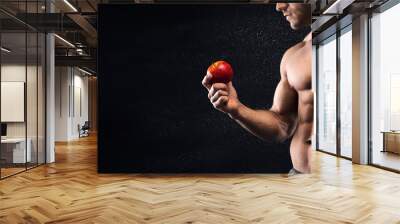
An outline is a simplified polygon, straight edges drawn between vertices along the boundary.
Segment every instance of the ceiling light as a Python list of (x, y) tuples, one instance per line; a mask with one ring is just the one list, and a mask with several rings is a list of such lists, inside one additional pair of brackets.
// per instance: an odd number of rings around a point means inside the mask
[(89, 72), (78, 67), (78, 71), (79, 70), (84, 73), (90, 76), (92, 76), (92, 73)]
[(1, 51), (3, 51), (7, 53), (10, 53), (12, 51), (4, 47), (1, 47)]
[(74, 45), (70, 42), (60, 36), (56, 34), (53, 35), (68, 45), (73, 48), (75, 48), (75, 45)]
[(334, 14), (339, 15), (337, 14), (342, 14), (344, 9), (346, 8), (354, 2), (356, 0), (337, 0), (331, 5), (322, 13), (323, 15)]
[(78, 12), (78, 10), (67, 0), (63, 0), (65, 4), (67, 4), (74, 12)]

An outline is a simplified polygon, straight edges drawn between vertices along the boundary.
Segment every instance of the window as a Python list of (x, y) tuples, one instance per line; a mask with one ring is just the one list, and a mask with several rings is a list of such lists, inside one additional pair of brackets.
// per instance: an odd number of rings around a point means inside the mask
[(339, 108), (340, 112), (340, 155), (345, 157), (352, 158), (352, 38), (351, 25), (341, 31), (341, 35), (339, 39), (339, 45), (340, 79), (340, 89), (339, 93), (340, 99), (340, 104)]
[(337, 61), (336, 56), (336, 34), (320, 44), (317, 49), (318, 65), (317, 74), (318, 72), (317, 85), (317, 102), (318, 100), (317, 108), (318, 114), (317, 135), (318, 137), (317, 142), (317, 148), (320, 150), (336, 154), (336, 136), (337, 131), (336, 126), (336, 79), (337, 75), (336, 62)]
[(400, 65), (399, 61), (400, 43), (400, 33), (397, 28), (400, 20), (400, 4), (398, 4), (381, 13), (374, 13), (371, 19), (371, 62), (370, 85), (371, 90), (370, 97), (370, 139), (372, 142), (370, 155), (372, 164), (382, 166), (393, 169), (400, 170), (400, 76)]

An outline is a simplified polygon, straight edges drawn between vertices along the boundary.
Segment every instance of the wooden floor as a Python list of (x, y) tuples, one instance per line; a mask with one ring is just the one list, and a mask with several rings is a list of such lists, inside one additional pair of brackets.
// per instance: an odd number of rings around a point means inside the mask
[(1, 170), (1, 174), (2, 176), (1, 175), (2, 178), (5, 177), (21, 172), (26, 170), (24, 166), (23, 168), (0, 168)]
[(228, 174), (222, 175), (104, 175), (96, 174), (96, 139), (92, 137), (67, 144), (57, 144), (56, 151), (57, 163), (40, 167), (0, 181), (0, 223), (166, 223), (210, 223), (214, 224), (235, 223), (382, 223), (400, 223), (400, 175), (368, 166), (352, 165), (350, 161), (344, 160), (315, 151), (313, 165), (313, 174), (288, 177), (284, 175), (253, 174), (245, 175)]
[(400, 170), (400, 154), (398, 154), (390, 152), (382, 152), (379, 150), (374, 150), (373, 155), (373, 160), (374, 164), (376, 164), (387, 167), (397, 170)]

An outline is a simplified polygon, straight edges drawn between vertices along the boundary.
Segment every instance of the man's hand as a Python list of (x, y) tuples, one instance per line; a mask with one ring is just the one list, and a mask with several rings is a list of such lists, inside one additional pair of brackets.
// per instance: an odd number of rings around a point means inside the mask
[(238, 99), (236, 91), (231, 82), (227, 83), (228, 84), (222, 83), (211, 83), (210, 81), (212, 77), (211, 73), (207, 73), (202, 82), (203, 86), (208, 90), (208, 98), (215, 108), (223, 112), (228, 114), (230, 117), (234, 117), (238, 110), (241, 104)]

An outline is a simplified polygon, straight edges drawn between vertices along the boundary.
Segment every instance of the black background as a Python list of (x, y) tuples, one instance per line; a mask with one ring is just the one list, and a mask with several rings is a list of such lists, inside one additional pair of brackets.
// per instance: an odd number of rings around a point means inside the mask
[(101, 5), (99, 11), (99, 53), (98, 58), (99, 76), (99, 108), (98, 171), (106, 173), (119, 172), (188, 173), (234, 173), (287, 172), (292, 166), (289, 154), (289, 141), (283, 144), (262, 141), (248, 133), (226, 115), (214, 109), (208, 100), (206, 89), (200, 84), (209, 64), (217, 60), (226, 60), (231, 63), (235, 73), (233, 81), (242, 103), (255, 109), (268, 108), (272, 105), (274, 91), (280, 77), (279, 68), (281, 58), (285, 50), (303, 39), (309, 30), (292, 31), (282, 14), (275, 11), (275, 5)]

